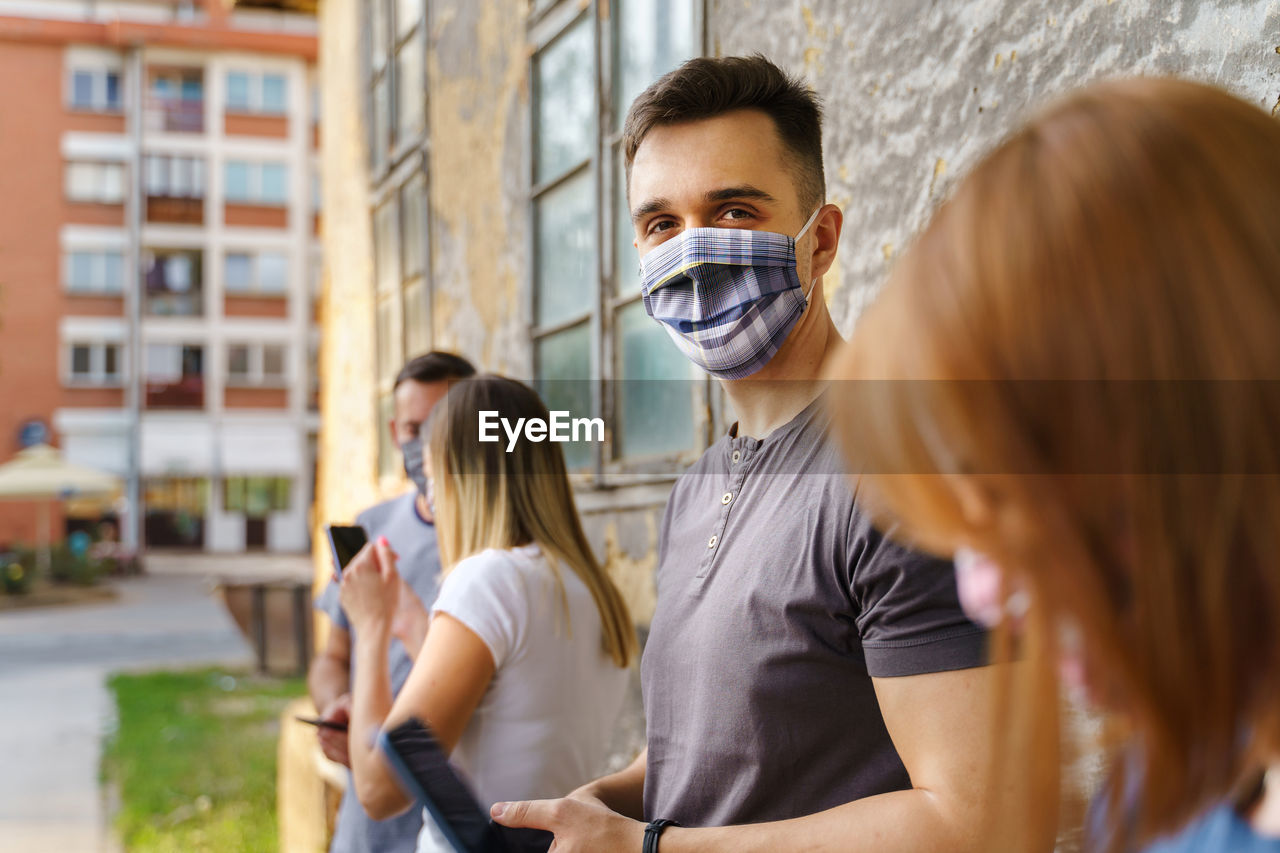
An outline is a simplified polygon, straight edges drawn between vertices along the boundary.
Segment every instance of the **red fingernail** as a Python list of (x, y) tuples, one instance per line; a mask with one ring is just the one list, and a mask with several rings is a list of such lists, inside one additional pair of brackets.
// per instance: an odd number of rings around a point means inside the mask
[(385, 536), (378, 536), (378, 543), (385, 547), (389, 547), (389, 542)]

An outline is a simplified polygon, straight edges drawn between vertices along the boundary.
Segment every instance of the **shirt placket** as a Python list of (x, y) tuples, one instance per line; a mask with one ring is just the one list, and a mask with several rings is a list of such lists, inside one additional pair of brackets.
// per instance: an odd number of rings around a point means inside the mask
[(708, 577), (716, 562), (717, 556), (725, 545), (725, 532), (730, 514), (739, 500), (742, 487), (753, 460), (759, 451), (758, 447), (749, 446), (747, 441), (733, 443), (729, 451), (729, 469), (723, 490), (715, 499), (720, 505), (715, 522), (707, 533), (707, 537), (704, 541), (704, 553), (700, 563), (696, 578), (702, 580)]

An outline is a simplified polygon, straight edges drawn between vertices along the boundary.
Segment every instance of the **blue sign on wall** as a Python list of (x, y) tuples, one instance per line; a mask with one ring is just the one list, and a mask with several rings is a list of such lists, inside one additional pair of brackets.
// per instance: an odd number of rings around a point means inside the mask
[(18, 440), (20, 448), (25, 449), (36, 445), (49, 443), (49, 431), (47, 426), (40, 418), (32, 418), (22, 423), (19, 429)]

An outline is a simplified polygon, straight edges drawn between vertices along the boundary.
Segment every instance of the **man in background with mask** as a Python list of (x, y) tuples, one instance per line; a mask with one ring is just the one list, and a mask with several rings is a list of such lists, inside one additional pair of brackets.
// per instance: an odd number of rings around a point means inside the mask
[(644, 306), (686, 356), (721, 382), (738, 420), (674, 486), (659, 533), (656, 608), (641, 666), (648, 746), (629, 768), (586, 785), (563, 800), (495, 804), (491, 812), (502, 824), (550, 829), (562, 853), (680, 851), (988, 851), (981, 820), (1001, 795), (991, 775), (994, 673), (985, 663), (985, 634), (960, 611), (951, 565), (898, 546), (876, 530), (857, 506), (840, 456), (827, 440), (820, 375), (823, 362), (841, 341), (825, 303), (822, 277), (834, 263), (842, 226), (841, 209), (824, 201), (820, 106), (812, 92), (761, 56), (693, 59), (656, 82), (631, 106), (622, 137)]
[[(355, 523), (365, 528), (371, 542), (385, 536), (398, 556), (397, 567), (403, 583), (415, 595), (400, 594), (402, 610), (424, 614), (436, 598), (440, 565), (434, 521), (427, 498), (427, 482), (423, 467), (423, 426), (433, 408), (444, 396), (451, 382), (475, 375), (475, 369), (467, 360), (451, 353), (435, 351), (413, 358), (399, 371), (393, 388), (394, 418), (387, 424), (392, 440), (402, 451), (404, 472), (415, 488), (358, 514)], [(343, 724), (349, 723), (351, 685), (354, 679), (355, 645), (357, 641), (339, 602), (339, 584), (331, 582), (315, 604), (333, 621), (325, 648), (313, 661), (308, 677), (309, 692), (322, 719)], [(331, 848), (332, 853), (413, 853), (422, 821), (419, 808), (384, 821), (373, 821), (361, 808), (348, 775), (348, 786), (341, 803)], [(388, 658), (393, 693), (398, 693), (411, 670), (416, 648), (407, 650), (400, 640), (391, 641)], [(348, 733), (319, 727), (318, 734), (325, 756), (349, 767)]]

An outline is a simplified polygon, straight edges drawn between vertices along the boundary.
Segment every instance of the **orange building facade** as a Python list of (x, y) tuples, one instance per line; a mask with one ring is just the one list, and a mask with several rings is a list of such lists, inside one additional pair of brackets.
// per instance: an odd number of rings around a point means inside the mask
[[(0, 0), (0, 68), (8, 81), (0, 98), (0, 308), (0, 463), (41, 440), (56, 445), (73, 462), (140, 478), (140, 530), (145, 544), (219, 551), (305, 549), (313, 480), (315, 432), (315, 284), (319, 275), (315, 18), (310, 15), (228, 8), (221, 0), (139, 0), (88, 4), (71, 0)], [(108, 520), (129, 523), (129, 503), (121, 498), (54, 507), (53, 536)], [(0, 546), (37, 541), (39, 504), (0, 503)]]

